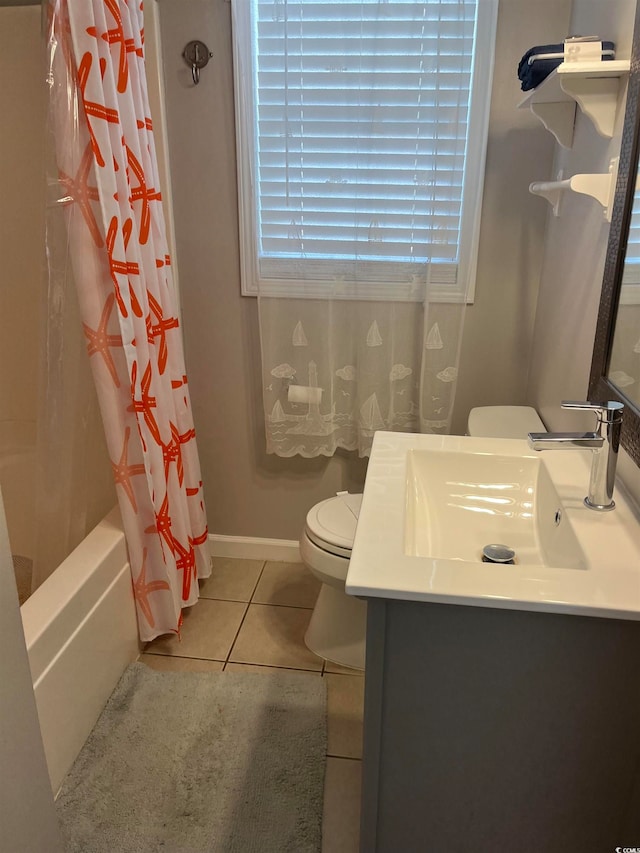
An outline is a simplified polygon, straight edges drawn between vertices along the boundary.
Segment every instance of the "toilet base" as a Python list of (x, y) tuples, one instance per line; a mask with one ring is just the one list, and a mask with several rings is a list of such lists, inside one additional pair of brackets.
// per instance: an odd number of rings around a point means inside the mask
[(305, 643), (314, 654), (340, 665), (360, 670), (365, 669), (365, 643), (367, 606), (366, 602), (346, 594), (343, 589), (338, 589), (323, 583), (305, 636)]

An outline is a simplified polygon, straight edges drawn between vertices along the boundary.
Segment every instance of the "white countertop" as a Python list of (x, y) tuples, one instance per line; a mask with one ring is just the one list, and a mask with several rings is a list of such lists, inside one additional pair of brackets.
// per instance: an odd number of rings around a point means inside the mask
[[(377, 432), (374, 440), (346, 584), (348, 594), (366, 597), (375, 597), (640, 620), (640, 517), (637, 510), (618, 486), (614, 495), (617, 507), (611, 512), (595, 512), (582, 504), (589, 481), (591, 450), (532, 451), (524, 440)], [(538, 458), (542, 456), (560, 497), (565, 515), (570, 522), (586, 557), (585, 569), (567, 569), (528, 565), (502, 565), (408, 555), (405, 547), (407, 451), (415, 449), (485, 452)]]

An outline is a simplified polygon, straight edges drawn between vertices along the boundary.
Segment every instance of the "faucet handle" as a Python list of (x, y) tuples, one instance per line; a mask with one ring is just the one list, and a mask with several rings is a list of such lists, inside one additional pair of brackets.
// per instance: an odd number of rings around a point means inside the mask
[(561, 408), (566, 409), (588, 411), (592, 411), (598, 416), (598, 421), (611, 424), (621, 422), (624, 408), (624, 404), (617, 401), (594, 402), (586, 401), (562, 401)]

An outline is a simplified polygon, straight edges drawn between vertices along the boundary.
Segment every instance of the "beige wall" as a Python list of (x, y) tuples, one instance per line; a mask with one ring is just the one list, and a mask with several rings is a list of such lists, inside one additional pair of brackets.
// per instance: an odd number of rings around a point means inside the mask
[[(297, 539), (309, 507), (340, 489), (361, 490), (366, 464), (349, 454), (312, 460), (267, 457), (263, 430), (256, 300), (240, 296), (230, 6), (225, 0), (160, 0), (177, 248), (188, 370), (211, 530), (215, 533)], [(468, 410), (475, 404), (524, 402), (546, 212), (543, 203), (527, 193), (529, 182), (550, 171), (554, 142), (529, 113), (514, 110), (520, 96), (515, 68), (526, 47), (564, 35), (568, 21), (569, 0), (501, 0), (496, 69), (492, 105), (476, 302), (469, 310), (454, 428), (464, 432)], [(205, 41), (214, 54), (197, 87), (191, 85), (190, 71), (180, 56), (186, 43), (195, 37)]]
[(20, 8), (0, 8), (0, 67), (4, 83), (0, 87), (0, 254), (0, 318), (11, 318), (10, 322), (3, 322), (0, 337), (0, 441), (6, 435), (7, 444), (15, 430), (10, 428), (13, 424), (22, 436), (27, 432), (34, 436), (37, 399), (40, 304), (44, 240), (44, 209), (33, 200), (42, 198), (42, 176), (44, 129), (43, 93), (38, 58), (41, 54), (40, 6)]
[[(5, 85), (0, 86), (0, 423), (0, 454), (22, 446), (27, 452), (0, 466), (13, 552), (35, 559), (34, 580), (39, 584), (115, 504), (115, 489), (92, 382), (72, 281), (65, 282), (61, 270), (67, 270), (66, 233), (61, 213), (58, 217), (58, 246), (65, 255), (51, 258), (57, 274), (48, 294), (45, 279), (45, 177), (45, 77), (40, 4), (5, 9), (6, 0), (0, 4), (0, 70)], [(49, 333), (45, 342), (44, 325)]]
[(547, 213), (545, 202), (528, 192), (529, 183), (544, 177), (550, 172), (555, 140), (528, 110), (517, 110), (516, 106), (523, 97), (516, 71), (521, 56), (531, 45), (553, 43), (563, 38), (568, 28), (571, 0), (500, 0), (496, 54), (480, 243), (476, 302), (468, 308), (462, 348), (457, 401), (453, 427), (455, 432), (464, 433), (470, 408), (483, 405), (522, 404), (526, 402), (526, 378), (528, 374), (539, 280), (541, 272), (543, 231)]
[(11, 555), (0, 495), (0, 642), (2, 649), (0, 664), (0, 766), (2, 770), (2, 783), (0, 787), (0, 824), (2, 828), (2, 849), (14, 851), (46, 851), (61, 853), (63, 848), (59, 834), (37, 713), (28, 658), (11, 563)]
[[(586, 399), (592, 352), (609, 228), (597, 203), (586, 196), (568, 193), (563, 198), (559, 218), (549, 216), (548, 221), (527, 396), (529, 403), (537, 407), (550, 429), (579, 429), (592, 427), (593, 418), (559, 410), (561, 399)], [(551, 173), (540, 175), (540, 179), (551, 179), (560, 168), (566, 176), (586, 172), (607, 172), (610, 158), (618, 155), (624, 111), (620, 108), (616, 131), (611, 141), (599, 136), (590, 121), (581, 113), (577, 114), (573, 147), (570, 151), (557, 147), (555, 167)], [(618, 59), (630, 56), (636, 0), (609, 0), (605, 3), (592, 0), (574, 0), (570, 32), (602, 34), (616, 42)], [(640, 501), (640, 472), (628, 458), (620, 460), (620, 474)]]

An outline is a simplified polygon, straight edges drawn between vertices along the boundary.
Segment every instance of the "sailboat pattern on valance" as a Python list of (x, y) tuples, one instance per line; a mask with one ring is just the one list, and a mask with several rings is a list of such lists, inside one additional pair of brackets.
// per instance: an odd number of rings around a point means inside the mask
[(261, 309), (265, 419), (268, 452), (283, 456), (330, 456), (339, 448), (358, 451), (361, 456), (368, 456), (376, 430), (449, 432), (457, 373), (460, 315), (459, 306), (440, 304), (317, 301), (261, 297)]

